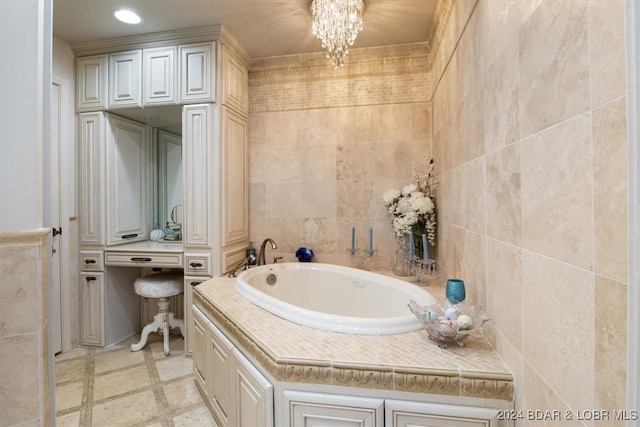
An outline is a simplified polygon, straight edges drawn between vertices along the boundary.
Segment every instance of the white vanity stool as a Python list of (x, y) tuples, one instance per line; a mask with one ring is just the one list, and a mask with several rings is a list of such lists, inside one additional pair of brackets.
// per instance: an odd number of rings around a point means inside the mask
[(168, 356), (170, 354), (169, 347), (169, 328), (179, 328), (182, 335), (184, 336), (184, 320), (174, 318), (174, 313), (169, 312), (169, 306), (168, 297), (183, 293), (183, 277), (182, 273), (154, 273), (138, 278), (134, 283), (135, 292), (142, 297), (149, 298), (158, 298), (158, 303), (159, 311), (154, 317), (154, 321), (143, 328), (141, 335), (141, 340), (137, 343), (131, 344), (130, 351), (139, 351), (146, 345), (149, 334), (155, 332), (162, 328), (164, 344), (164, 354)]

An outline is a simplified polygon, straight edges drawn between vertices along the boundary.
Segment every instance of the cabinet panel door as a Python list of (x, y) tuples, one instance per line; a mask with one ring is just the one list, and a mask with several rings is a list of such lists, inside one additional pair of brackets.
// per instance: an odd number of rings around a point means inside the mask
[(385, 425), (395, 427), (498, 427), (497, 415), (498, 411), (494, 409), (454, 405), (436, 404), (419, 402), (388, 400), (385, 401)]
[(187, 45), (183, 45), (179, 47), (180, 61), (180, 103), (199, 102), (214, 102), (215, 84), (216, 79), (214, 74), (215, 66), (214, 62), (215, 54), (215, 44), (213, 43), (206, 43)]
[(103, 245), (105, 241), (105, 222), (106, 202), (104, 195), (106, 186), (104, 169), (105, 147), (105, 117), (103, 112), (96, 112), (92, 113), (81, 113), (78, 118), (79, 122), (78, 127), (80, 190), (79, 199), (80, 219), (80, 245)]
[(224, 426), (229, 425), (229, 420), (230, 376), (230, 368), (232, 361), (233, 344), (211, 323), (209, 323), (208, 347), (206, 350), (206, 354), (208, 374), (208, 390), (212, 409), (218, 422)]
[(221, 78), (223, 86), (223, 104), (233, 108), (246, 117), (248, 110), (248, 70), (246, 66), (233, 55), (228, 47), (223, 46)]
[(144, 49), (143, 54), (144, 106), (151, 105), (172, 104), (176, 103), (175, 89), (176, 85), (176, 47), (164, 48)]
[[(213, 107), (209, 104), (184, 106), (183, 114), (183, 241), (185, 248), (191, 247), (200, 249), (211, 248), (213, 230), (210, 225), (214, 222), (210, 219), (213, 214), (212, 203), (218, 196), (210, 178), (210, 174), (214, 174), (218, 159), (213, 128), (214, 124)], [(213, 265), (211, 271), (214, 276), (218, 275), (217, 266)]]
[[(192, 307), (193, 303), (193, 288), (203, 282), (209, 279), (211, 277), (198, 277), (184, 276), (184, 286), (183, 299), (185, 316), (184, 321), (185, 329), (184, 333), (185, 345), (185, 354), (194, 354), (196, 343), (196, 332), (194, 326), (194, 319)], [(202, 346), (202, 350), (204, 350), (204, 346)]]
[(78, 58), (76, 66), (76, 74), (77, 82), (76, 86), (77, 96), (77, 111), (93, 111), (106, 109), (107, 105), (108, 75), (108, 55), (98, 55), (96, 56)]
[(126, 107), (142, 107), (142, 88), (141, 84), (142, 76), (142, 50), (134, 50), (136, 51), (125, 52), (109, 55), (109, 108)]
[(147, 239), (147, 232), (150, 227), (150, 189), (150, 142), (144, 125), (108, 114), (109, 129), (107, 133), (106, 167), (107, 189), (108, 211), (107, 234), (108, 238), (107, 245), (128, 243)]
[(289, 418), (288, 426), (292, 427), (383, 427), (384, 399), (303, 392), (284, 390), (284, 400)]
[(80, 343), (86, 345), (103, 347), (105, 344), (105, 326), (104, 299), (104, 273), (100, 272), (81, 272), (80, 289), (80, 296), (81, 300), (80, 315), (81, 332)]
[(249, 237), (249, 221), (248, 216), (249, 208), (248, 181), (249, 177), (248, 170), (248, 143), (247, 120), (227, 108), (222, 107), (222, 136), (223, 140), (222, 147), (223, 168), (222, 195), (222, 202), (223, 246), (240, 242), (246, 243)]
[(208, 400), (210, 397), (208, 391), (206, 372), (206, 363), (205, 352), (208, 345), (208, 326), (207, 328), (208, 321), (202, 312), (195, 306), (191, 306), (190, 310), (192, 313), (193, 325), (193, 359), (194, 377), (201, 391)]
[(263, 375), (242, 355), (238, 349), (233, 348), (232, 382), (231, 386), (232, 390), (231, 400), (234, 404), (229, 417), (229, 425), (240, 427), (252, 427), (257, 426), (270, 427), (274, 427), (273, 414), (273, 387)]

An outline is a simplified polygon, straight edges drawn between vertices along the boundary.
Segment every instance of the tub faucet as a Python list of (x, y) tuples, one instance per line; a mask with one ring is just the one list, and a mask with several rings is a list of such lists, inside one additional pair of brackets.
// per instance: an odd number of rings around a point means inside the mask
[(248, 268), (256, 261), (254, 254), (250, 254), (243, 262), (238, 264), (228, 275), (229, 278), (235, 278), (236, 276), (236, 272), (242, 268), (246, 270)]
[(271, 243), (271, 248), (273, 249), (277, 249), (277, 246), (275, 242), (271, 238), (267, 238), (262, 242), (259, 253), (258, 258), (257, 264), (260, 265), (264, 265), (266, 264), (265, 257), (265, 251), (267, 242)]

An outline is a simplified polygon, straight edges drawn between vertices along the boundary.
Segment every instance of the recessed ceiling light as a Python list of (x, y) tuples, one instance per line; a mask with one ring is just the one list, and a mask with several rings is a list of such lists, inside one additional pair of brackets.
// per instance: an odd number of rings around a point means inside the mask
[(114, 16), (122, 22), (129, 24), (139, 24), (142, 20), (135, 12), (128, 10), (122, 9), (114, 11)]

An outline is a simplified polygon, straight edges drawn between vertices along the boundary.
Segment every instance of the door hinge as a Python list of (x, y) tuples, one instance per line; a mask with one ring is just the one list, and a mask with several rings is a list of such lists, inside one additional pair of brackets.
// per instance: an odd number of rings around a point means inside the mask
[(61, 235), (62, 231), (61, 227), (58, 228), (52, 227), (52, 233), (53, 237), (58, 236), (56, 235)]

